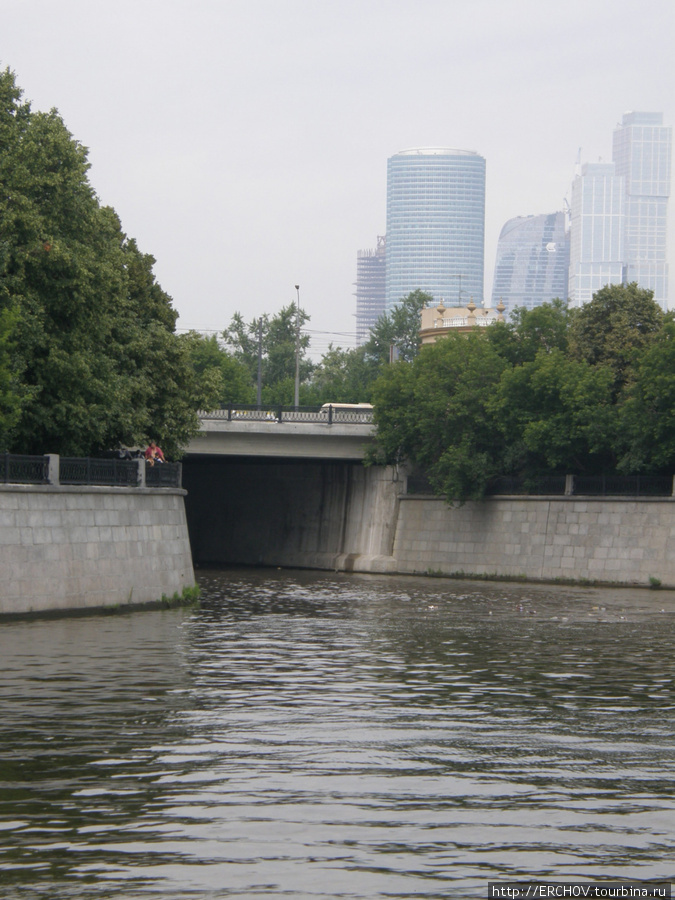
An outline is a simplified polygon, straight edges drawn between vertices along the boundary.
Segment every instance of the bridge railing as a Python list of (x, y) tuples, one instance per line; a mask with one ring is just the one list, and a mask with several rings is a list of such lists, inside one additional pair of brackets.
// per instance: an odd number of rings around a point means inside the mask
[(199, 412), (200, 418), (206, 420), (249, 421), (278, 423), (285, 422), (299, 422), (310, 423), (371, 425), (373, 420), (372, 407), (360, 407), (356, 405), (328, 404), (317, 406), (300, 407), (276, 405), (265, 405), (229, 404), (217, 410)]

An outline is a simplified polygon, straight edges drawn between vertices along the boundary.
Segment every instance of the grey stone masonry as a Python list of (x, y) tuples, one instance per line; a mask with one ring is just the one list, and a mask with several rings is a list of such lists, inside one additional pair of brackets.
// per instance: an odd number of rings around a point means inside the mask
[(111, 487), (71, 487), (58, 485), (0, 485), (0, 614), (82, 609), (154, 602), (164, 595), (172, 596), (195, 583), (184, 505), (184, 490)]
[(675, 499), (633, 498), (534, 497), (492, 498), (453, 509), (443, 499), (402, 496), (400, 502), (393, 552), (398, 573), (443, 572), (505, 576), (547, 580), (570, 579), (646, 585), (651, 578), (658, 578), (664, 585), (675, 586)]

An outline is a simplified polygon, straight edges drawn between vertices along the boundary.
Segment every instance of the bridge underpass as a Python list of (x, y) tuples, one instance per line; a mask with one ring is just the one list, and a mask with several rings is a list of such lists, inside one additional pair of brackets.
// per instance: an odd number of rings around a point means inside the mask
[(194, 564), (295, 566), (350, 569), (356, 557), (377, 556), (376, 571), (387, 564), (380, 559), (391, 555), (393, 513), (399, 486), (393, 483), (392, 470), (363, 466), (362, 461), (373, 434), (373, 424), (363, 416), (357, 421), (326, 421), (325, 415), (313, 421), (297, 421), (272, 418), (259, 409), (260, 418), (232, 416), (203, 417), (203, 431), (190, 443), (183, 464), (183, 484), (187, 491), (186, 507)]

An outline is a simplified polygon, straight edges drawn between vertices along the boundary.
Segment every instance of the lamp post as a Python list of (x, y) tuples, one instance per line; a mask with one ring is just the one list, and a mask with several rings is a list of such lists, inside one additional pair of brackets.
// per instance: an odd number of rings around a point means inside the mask
[(257, 381), (257, 406), (261, 408), (262, 368), (262, 332), (263, 324), (261, 315), (259, 320), (258, 333), (258, 358)]
[(295, 408), (297, 409), (299, 405), (299, 360), (300, 338), (300, 326), (299, 319), (300, 311), (299, 290), (299, 286), (297, 283), (295, 287), (297, 294), (296, 321), (295, 363), (295, 380), (294, 403)]

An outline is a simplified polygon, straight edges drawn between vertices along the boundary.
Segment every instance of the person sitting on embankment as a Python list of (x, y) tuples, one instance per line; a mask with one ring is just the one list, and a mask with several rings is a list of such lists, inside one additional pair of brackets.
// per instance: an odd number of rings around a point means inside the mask
[(165, 460), (164, 455), (160, 447), (157, 446), (155, 442), (152, 439), (145, 451), (145, 459), (150, 465), (154, 465), (156, 461), (164, 464)]

